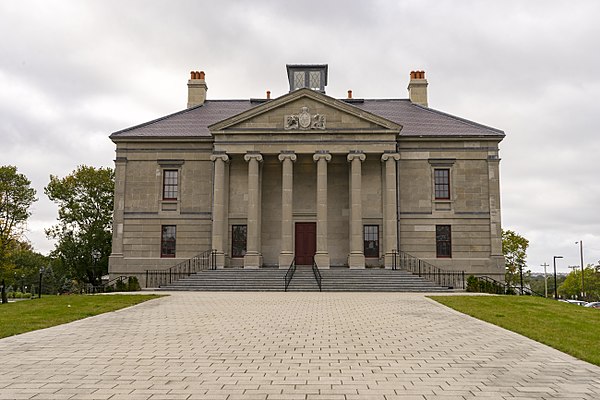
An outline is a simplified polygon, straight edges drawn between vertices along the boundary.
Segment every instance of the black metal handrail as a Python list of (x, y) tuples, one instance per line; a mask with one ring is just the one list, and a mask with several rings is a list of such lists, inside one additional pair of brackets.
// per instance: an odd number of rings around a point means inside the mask
[(146, 287), (159, 287), (173, 283), (180, 279), (204, 270), (212, 270), (216, 269), (216, 250), (207, 250), (187, 260), (181, 262), (167, 269), (161, 270), (146, 270)]
[(429, 263), (402, 251), (393, 251), (392, 269), (396, 270), (400, 269), (408, 271), (438, 285), (447, 287), (451, 289), (457, 287), (461, 287), (465, 289), (465, 271), (446, 271)]
[(519, 292), (523, 295), (533, 295), (541, 297), (545, 297), (544, 295), (535, 291), (530, 288), (521, 287), (504, 282), (498, 281), (488, 276), (476, 276), (472, 275), (477, 281), (478, 287), (476, 288), (478, 292), (490, 293), (497, 294), (514, 294)]
[(316, 261), (313, 261), (312, 270), (320, 292), (322, 291), (322, 277), (317, 264)]
[(293, 277), (296, 270), (296, 267), (295, 258), (294, 258), (291, 263), (284, 277), (284, 291), (287, 291), (289, 285)]

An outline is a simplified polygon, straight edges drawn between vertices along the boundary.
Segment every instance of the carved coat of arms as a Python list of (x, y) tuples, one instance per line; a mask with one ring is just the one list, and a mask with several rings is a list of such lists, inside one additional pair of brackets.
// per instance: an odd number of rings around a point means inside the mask
[(302, 107), (299, 114), (287, 115), (284, 118), (284, 129), (287, 130), (299, 129), (303, 130), (314, 129), (320, 129), (324, 130), (326, 127), (326, 119), (325, 115), (318, 114), (310, 115), (308, 107)]

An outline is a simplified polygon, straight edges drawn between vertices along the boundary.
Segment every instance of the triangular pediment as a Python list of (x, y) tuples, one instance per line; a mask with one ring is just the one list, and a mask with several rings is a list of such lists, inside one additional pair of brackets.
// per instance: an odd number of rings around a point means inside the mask
[(224, 133), (279, 132), (293, 133), (297, 131), (306, 133), (311, 132), (318, 133), (329, 132), (333, 133), (344, 132), (398, 132), (402, 129), (400, 125), (381, 117), (363, 110), (344, 101), (335, 99), (324, 94), (308, 89), (300, 89), (270, 101), (261, 104), (244, 112), (212, 125), (208, 127), (213, 134)]

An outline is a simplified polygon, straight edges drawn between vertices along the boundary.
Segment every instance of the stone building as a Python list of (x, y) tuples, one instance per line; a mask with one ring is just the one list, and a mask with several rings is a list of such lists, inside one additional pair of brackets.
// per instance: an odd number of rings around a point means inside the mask
[(346, 266), (357, 268), (372, 266), (391, 267), (398, 252), (406, 252), (441, 268), (502, 277), (504, 269), (501, 240), (498, 145), (505, 135), (502, 131), (429, 108), (424, 71), (411, 72), (407, 99), (358, 99), (349, 90), (347, 98), (337, 99), (325, 93), (328, 76), (327, 65), (287, 65), (290, 92), (276, 98), (237, 100), (209, 100), (204, 72), (192, 72), (188, 85), (188, 109), (111, 134), (110, 138), (116, 145), (116, 181), (113, 244), (109, 270), (113, 276), (168, 268), (207, 249), (216, 249), (218, 267), (260, 268), (267, 265), (287, 268), (295, 257), (296, 264), (312, 264), (314, 259), (319, 267)]

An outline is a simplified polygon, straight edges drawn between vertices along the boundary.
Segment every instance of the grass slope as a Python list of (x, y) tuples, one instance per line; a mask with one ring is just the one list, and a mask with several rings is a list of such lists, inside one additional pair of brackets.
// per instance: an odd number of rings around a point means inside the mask
[(525, 296), (430, 296), (433, 300), (466, 314), (491, 323), (520, 334), (547, 345), (580, 359), (600, 366), (600, 310), (581, 307), (544, 298)]
[(80, 295), (56, 296), (44, 295), (41, 299), (25, 300), (7, 304), (0, 304), (0, 338), (49, 327), (128, 307), (161, 296), (153, 295)]

